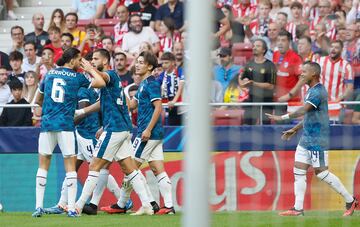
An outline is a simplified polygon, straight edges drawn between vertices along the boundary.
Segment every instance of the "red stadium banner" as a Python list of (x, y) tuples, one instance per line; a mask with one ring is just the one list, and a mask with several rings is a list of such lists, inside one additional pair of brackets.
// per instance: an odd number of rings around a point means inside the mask
[[(219, 211), (262, 210), (284, 210), (292, 207), (294, 202), (293, 185), (294, 178), (293, 173), (294, 151), (275, 151), (277, 152), (262, 151), (240, 152), (233, 151), (231, 152), (219, 152), (213, 153), (210, 171), (210, 182), (209, 199), (212, 210)], [(355, 194), (359, 199), (360, 195), (360, 151), (329, 151), (329, 170), (336, 174), (340, 178), (347, 189)], [(343, 206), (342, 197), (334, 192), (324, 182), (319, 182), (317, 178), (310, 169), (307, 176), (307, 189), (305, 197), (304, 206), (305, 210), (317, 209), (338, 210), (342, 210)], [(165, 153), (165, 167), (172, 182), (174, 206), (176, 210), (181, 210), (183, 203), (183, 188), (182, 153)], [(159, 201), (160, 197), (156, 179), (148, 167), (144, 167), (142, 170), (147, 179), (155, 199)], [(122, 176), (119, 164), (113, 163), (110, 170), (120, 186), (122, 180)], [(99, 205), (104, 206), (114, 203), (116, 199), (107, 189)], [(82, 184), (85, 180), (87, 175), (87, 167), (81, 167), (79, 174)], [(132, 197), (136, 209), (141, 205), (137, 197), (133, 192)]]

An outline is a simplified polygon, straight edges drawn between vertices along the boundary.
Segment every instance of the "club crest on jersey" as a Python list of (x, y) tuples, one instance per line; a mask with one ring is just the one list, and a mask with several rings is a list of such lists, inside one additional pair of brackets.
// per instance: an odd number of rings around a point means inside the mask
[(44, 46), (46, 44), (46, 40), (42, 39), (40, 42), (41, 46)]
[(287, 62), (286, 63), (285, 61), (284, 66), (286, 69), (289, 65), (289, 63)]

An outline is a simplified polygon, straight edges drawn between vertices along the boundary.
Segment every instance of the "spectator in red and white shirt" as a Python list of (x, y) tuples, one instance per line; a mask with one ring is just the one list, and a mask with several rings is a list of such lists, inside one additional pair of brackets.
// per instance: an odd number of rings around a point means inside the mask
[(296, 1), (292, 3), (290, 7), (293, 19), (292, 21), (288, 23), (287, 27), (287, 31), (289, 31), (292, 35), (293, 41), (295, 41), (297, 40), (296, 35), (296, 29), (297, 25), (304, 24), (309, 24), (303, 16), (303, 6), (300, 2)]
[(330, 2), (327, 0), (320, 0), (319, 3), (318, 7), (319, 9), (319, 16), (313, 19), (310, 25), (310, 29), (313, 30), (314, 30), (316, 25), (320, 23), (321, 23), (325, 24), (326, 30), (326, 36), (333, 39), (334, 37), (333, 29), (335, 29), (335, 19), (337, 18), (333, 18), (329, 17), (332, 11)]
[(119, 21), (114, 27), (114, 40), (116, 44), (117, 45), (121, 47), (124, 34), (125, 34), (129, 31), (128, 24), (129, 11), (128, 10), (125, 6), (121, 5), (117, 8), (116, 12), (116, 16), (119, 20)]
[(256, 4), (252, 4), (250, 0), (240, 0), (240, 3), (236, 4), (233, 4), (232, 8), (234, 18), (239, 18), (249, 17), (250, 19), (254, 19), (256, 15)]
[(249, 24), (249, 31), (247, 28), (248, 35), (250, 39), (253, 35), (258, 36), (263, 36), (267, 33), (268, 27), (268, 25), (271, 21), (269, 14), (272, 6), (269, 0), (261, 0), (258, 6), (258, 10), (259, 14), (257, 19), (252, 21), (248, 24), (249, 23), (245, 23), (245, 25)]
[[(275, 91), (275, 95), (276, 101), (283, 102), (291, 101), (292, 102), (297, 102), (301, 101), (301, 97), (300, 92), (294, 93), (292, 91), (293, 89), (296, 90), (295, 87), (301, 87), (301, 82), (299, 82), (299, 76), (301, 73), (301, 68), (302, 60), (300, 56), (294, 51), (290, 48), (291, 34), (284, 30), (279, 33), (277, 42), (277, 46), (279, 50), (274, 53), (273, 58), (273, 62), (277, 67), (277, 78)], [(282, 112), (286, 112), (286, 106), (278, 109)]]
[(329, 101), (333, 101), (338, 102), (350, 97), (353, 90), (353, 73), (351, 65), (345, 60), (341, 56), (343, 45), (342, 41), (337, 40), (331, 43), (330, 52), (329, 56), (320, 57), (319, 64), (321, 67), (322, 71), (320, 80), (327, 90), (329, 95), (328, 96)]
[(172, 18), (168, 17), (161, 21), (160, 28), (160, 32), (159, 36), (160, 42), (160, 55), (165, 52), (171, 52), (172, 49), (175, 42), (180, 42), (181, 38), (180, 33), (176, 33), (175, 30), (175, 22)]

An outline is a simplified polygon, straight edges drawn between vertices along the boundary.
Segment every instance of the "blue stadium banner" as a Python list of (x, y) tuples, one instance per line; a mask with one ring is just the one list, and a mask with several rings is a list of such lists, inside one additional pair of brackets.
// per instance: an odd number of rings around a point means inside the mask
[[(302, 133), (298, 133), (296, 137), (288, 141), (281, 140), (282, 132), (292, 127), (291, 125), (273, 125), (259, 126), (222, 126), (214, 127), (214, 151), (255, 150), (271, 151), (276, 150), (294, 150)], [(39, 128), (30, 127), (16, 128), (8, 127), (10, 128), (0, 128), (0, 153), (37, 153)], [(331, 126), (330, 145), (330, 150), (353, 150), (360, 149), (360, 141), (357, 136), (360, 134), (360, 126), (348, 125), (336, 125)], [(184, 127), (165, 127), (164, 150), (171, 152), (177, 152), (183, 150), (186, 138), (184, 136)], [(54, 152), (59, 152), (59, 148)]]

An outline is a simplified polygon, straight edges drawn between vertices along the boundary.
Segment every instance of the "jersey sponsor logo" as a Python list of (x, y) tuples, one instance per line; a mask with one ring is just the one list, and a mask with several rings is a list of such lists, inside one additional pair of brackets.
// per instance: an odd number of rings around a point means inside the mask
[(285, 61), (284, 66), (286, 69), (289, 65), (289, 63), (287, 62), (286, 63)]

